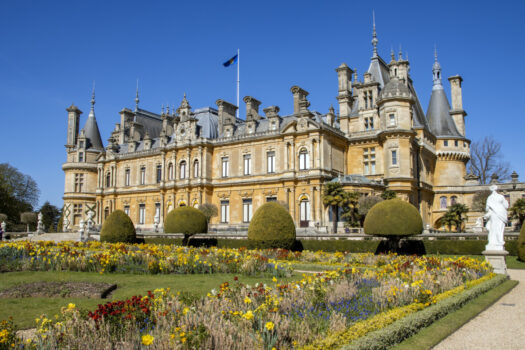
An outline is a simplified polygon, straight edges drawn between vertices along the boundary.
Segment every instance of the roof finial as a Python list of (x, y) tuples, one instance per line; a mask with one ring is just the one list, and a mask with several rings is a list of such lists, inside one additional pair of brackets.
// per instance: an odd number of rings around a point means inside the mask
[(433, 76), (433, 90), (443, 89), (442, 83), (441, 80), (441, 67), (438, 61), (437, 56), (437, 51), (436, 44), (434, 48), (434, 53), (435, 61), (432, 68)]
[(398, 59), (400, 60), (404, 59), (402, 57), (402, 47), (400, 43), (399, 48)]
[(139, 80), (137, 79), (136, 91), (135, 104), (136, 102), (135, 111), (138, 111), (139, 101), (140, 101), (139, 98)]
[(395, 52), (394, 54), (393, 44), (391, 47), (391, 60), (394, 61), (395, 61)]
[(164, 115), (164, 106), (165, 105), (161, 104), (161, 115)]
[(170, 107), (168, 103), (166, 109), (166, 114), (169, 115), (170, 113)]
[(373, 9), (373, 38), (371, 42), (372, 42), (373, 48), (373, 58), (377, 57), (377, 45), (378, 41), (376, 32), (375, 17), (375, 12)]
[(93, 81), (92, 97), (91, 100), (91, 107), (92, 111), (94, 109), (95, 101), (95, 81)]
[(436, 61), (437, 63), (437, 47), (435, 43), (434, 48), (435, 63)]

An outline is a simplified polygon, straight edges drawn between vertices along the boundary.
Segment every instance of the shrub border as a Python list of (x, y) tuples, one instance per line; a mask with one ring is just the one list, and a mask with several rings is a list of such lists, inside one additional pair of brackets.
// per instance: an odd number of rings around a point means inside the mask
[(430, 325), (435, 321), (460, 308), (468, 302), (484, 293), (508, 280), (508, 276), (504, 275), (497, 275), (497, 276), (485, 282), (466, 290), (462, 293), (445, 299), (418, 312), (409, 315), (393, 323), (382, 329), (370, 333), (365, 336), (358, 339), (349, 344), (342, 346), (340, 350), (377, 349), (386, 349), (395, 345), (415, 334), (420, 330)]

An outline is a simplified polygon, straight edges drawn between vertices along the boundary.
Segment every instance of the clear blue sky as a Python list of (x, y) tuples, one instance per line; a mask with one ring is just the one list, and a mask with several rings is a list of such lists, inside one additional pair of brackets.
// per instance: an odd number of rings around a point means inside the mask
[(391, 47), (408, 52), (411, 65), (411, 75), (425, 112), (431, 92), (433, 52), (436, 43), (444, 77), (459, 74), (463, 76), (463, 99), (466, 112), (467, 137), (475, 141), (489, 134), (501, 142), (505, 158), (525, 182), (524, 146), (525, 114), (522, 105), (524, 68), (525, 2), (521, 1), (304, 1), (34, 1), (19, 0), (0, 2), (0, 162), (7, 162), (35, 179), (41, 189), (40, 204), (47, 200), (61, 208), (64, 180), (61, 165), (65, 160), (67, 114), (65, 108), (74, 102), (82, 111), (81, 127), (87, 118), (92, 82), (96, 80), (96, 114), (104, 144), (119, 118), (118, 112), (124, 107), (134, 108), (136, 78), (140, 80), (140, 107), (160, 113), (161, 104), (179, 105), (185, 91), (193, 108), (212, 106), (220, 98), (235, 102), (235, 67), (225, 68), (221, 64), (241, 49), (241, 97), (251, 95), (262, 101), (262, 106), (279, 105), (282, 115), (292, 112), (291, 85), (298, 85), (310, 92), (311, 109), (326, 112), (332, 103), (336, 107), (337, 79), (334, 69), (343, 62), (358, 70), (361, 80), (372, 53), (371, 40), (372, 9), (375, 9), (380, 55), (388, 60)]

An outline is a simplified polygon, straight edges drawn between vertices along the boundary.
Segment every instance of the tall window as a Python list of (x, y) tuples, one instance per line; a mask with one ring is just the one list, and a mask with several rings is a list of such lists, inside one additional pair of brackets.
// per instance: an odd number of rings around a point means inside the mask
[(186, 177), (186, 161), (182, 161), (181, 163), (180, 161), (180, 168), (179, 175), (180, 179), (185, 179)]
[(106, 188), (109, 188), (111, 185), (111, 176), (110, 172), (107, 172), (106, 177)]
[(398, 164), (397, 154), (397, 150), (392, 150), (391, 153), (391, 165), (394, 166)]
[(396, 125), (395, 114), (389, 114), (389, 126), (394, 126)]
[(364, 148), (363, 151), (363, 155), (364, 173), (365, 175), (374, 174), (375, 174), (376, 170), (375, 153), (375, 147), (371, 147), (373, 148)]
[(139, 204), (139, 224), (144, 224), (145, 222), (145, 204)]
[(307, 150), (303, 148), (300, 152), (299, 155), (299, 168), (300, 170), (304, 170), (309, 169), (309, 162), (310, 164), (309, 158), (309, 154)]
[(368, 98), (366, 90), (364, 93), (364, 105), (365, 109), (368, 109)]
[(145, 184), (146, 176), (146, 169), (143, 165), (140, 169), (140, 184), (143, 185)]
[(250, 222), (251, 221), (253, 212), (252, 211), (252, 199), (243, 199), (243, 222), (246, 223)]
[(222, 201), (221, 202), (221, 223), (228, 223), (229, 221), (229, 202), (228, 200), (224, 200)]
[(130, 211), (130, 207), (129, 205), (125, 205), (124, 208), (124, 213), (129, 216)]
[(174, 171), (173, 164), (171, 163), (169, 163), (168, 168), (168, 176), (169, 180), (173, 180), (174, 176), (174, 174), (173, 169)]
[(223, 157), (222, 159), (221, 157), (222, 171), (222, 177), (228, 177), (229, 175), (229, 158), (227, 157)]
[(131, 169), (127, 168), (125, 170), (125, 186), (130, 186), (130, 170)]
[(444, 140), (444, 146), (447, 147), (448, 147), (448, 140)]
[(159, 163), (156, 167), (156, 183), (160, 183), (162, 178), (162, 167)]
[(300, 221), (304, 222), (308, 222), (310, 219), (310, 204), (309, 200), (305, 198), (300, 201)]
[(75, 174), (75, 192), (82, 192), (83, 188), (83, 174)]
[(458, 140), (455, 140), (454, 142), (454, 146), (457, 147), (458, 147), (459, 143)]
[(78, 157), (78, 162), (84, 162), (84, 154), (83, 152), (79, 152)]
[(73, 223), (74, 225), (78, 225), (82, 217), (82, 204), (74, 204), (73, 207)]
[(440, 209), (446, 209), (447, 207), (447, 197), (445, 196), (441, 196), (440, 199)]
[(457, 196), (452, 196), (451, 199), (451, 205), (453, 205), (457, 204)]
[(243, 157), (243, 162), (244, 166), (243, 173), (245, 175), (251, 175), (251, 155), (249, 154), (245, 154)]
[(274, 173), (275, 171), (275, 152), (273, 151), (267, 153), (267, 172), (270, 173)]
[(198, 178), (199, 176), (199, 161), (197, 160), (195, 160), (193, 166), (193, 174), (194, 178)]
[(158, 218), (159, 218), (160, 221), (160, 212), (161, 208), (160, 203), (155, 203), (155, 216), (153, 217)]

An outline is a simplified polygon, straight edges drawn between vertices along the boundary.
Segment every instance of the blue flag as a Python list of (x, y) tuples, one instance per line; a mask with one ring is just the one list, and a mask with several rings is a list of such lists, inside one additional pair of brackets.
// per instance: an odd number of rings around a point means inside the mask
[(230, 59), (223, 63), (223, 66), (226, 67), (227, 67), (237, 62), (238, 56), (237, 54)]

